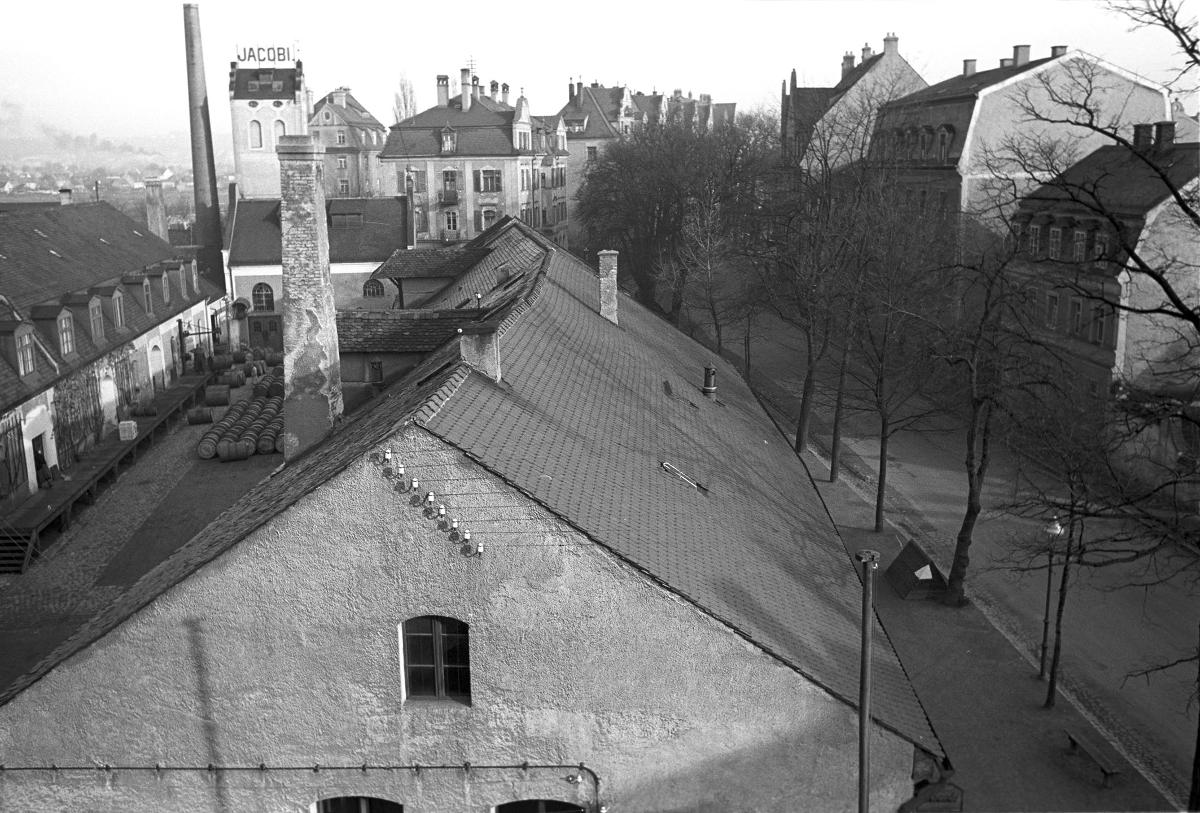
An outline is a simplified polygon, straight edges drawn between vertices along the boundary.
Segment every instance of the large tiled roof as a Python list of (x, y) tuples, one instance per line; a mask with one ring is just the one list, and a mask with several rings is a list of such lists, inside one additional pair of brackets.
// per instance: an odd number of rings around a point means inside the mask
[(1172, 189), (1179, 190), (1197, 178), (1200, 161), (1200, 143), (1174, 143), (1165, 150), (1149, 150), (1141, 155), (1119, 144), (1101, 147), (1074, 164), (1053, 181), (1034, 190), (1022, 203), (1022, 210), (1034, 211), (1067, 207), (1137, 217), (1143, 216), (1169, 196)]
[(913, 105), (922, 105), (952, 99), (977, 96), (980, 91), (1049, 62), (1058, 57), (1047, 57), (1042, 59), (1032, 60), (1020, 65), (1013, 65), (977, 72), (968, 76), (959, 75), (887, 103), (882, 107), (895, 108)]
[(448, 310), (417, 310), (355, 311), (339, 310), (336, 317), (340, 351), (359, 353), (395, 353), (428, 352), (437, 348), (456, 335), (458, 329), (478, 322), (484, 311), (473, 309)]
[(454, 277), (467, 270), (477, 263), (487, 252), (487, 248), (473, 247), (460, 246), (397, 250), (372, 274), (372, 278), (391, 278), (396, 279), (442, 277)]
[[(557, 114), (568, 123), (568, 138), (579, 139), (616, 138), (619, 134), (613, 124), (617, 119), (620, 112), (619, 106), (623, 91), (621, 87), (585, 86)], [(582, 131), (570, 131), (570, 123), (586, 119), (586, 123)]]
[[(405, 421), (414, 420), (567, 521), (653, 581), (703, 610), (848, 704), (857, 703), (861, 589), (857, 574), (806, 470), (733, 368), (625, 296), (620, 297), (619, 327), (598, 315), (598, 281), (587, 265), (550, 245), (525, 225), (507, 218), (484, 234), (495, 247), (484, 260), (493, 263), (503, 237), (509, 254), (520, 255), (515, 243), (526, 242), (538, 271), (522, 277), (490, 319), (499, 322), (502, 382), (497, 383), (457, 363), (457, 343), (449, 342), (330, 437), (265, 481), (23, 677), (0, 691), (0, 704), (75, 651), (81, 649), (369, 451)], [(943, 751), (888, 641), (881, 635), (875, 650), (875, 720), (938, 756)], [(707, 362), (718, 368), (718, 397), (710, 400), (698, 391)], [(664, 467), (665, 462), (691, 480), (691, 484)]]
[[(329, 237), (330, 263), (383, 262), (395, 251), (406, 247), (406, 231), (407, 203), (404, 197), (379, 197), (375, 198), (335, 198), (326, 200), (326, 211), (330, 218)], [(276, 199), (243, 199), (237, 201), (231, 221), (229, 244), (229, 266), (262, 265), (277, 265), (281, 263), (280, 202)], [(362, 225), (334, 228), (333, 215), (362, 215)]]
[[(519, 487), (646, 574), (705, 610), (850, 704), (858, 692), (858, 634), (861, 591), (857, 577), (805, 469), (733, 368), (622, 295), (618, 327), (597, 315), (597, 278), (584, 264), (564, 253), (552, 250), (539, 296), (500, 338), (502, 385), (473, 372), (425, 426)], [(942, 751), (890, 645), (876, 648), (876, 715), (880, 722), (937, 754)], [(718, 367), (718, 399), (708, 399), (698, 391), (706, 362)], [(663, 467), (666, 462), (705, 488), (697, 489)]]
[(26, 207), (0, 213), (0, 293), (21, 309), (69, 291), (80, 290), (177, 256), (178, 250), (105, 202), (45, 207)]

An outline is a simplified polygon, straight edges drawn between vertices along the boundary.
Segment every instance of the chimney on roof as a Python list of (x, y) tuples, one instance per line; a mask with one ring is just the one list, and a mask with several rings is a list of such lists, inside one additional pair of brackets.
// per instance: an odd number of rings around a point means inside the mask
[(576, 87), (573, 78), (568, 84), (568, 101), (569, 103), (574, 101), (576, 95), (575, 90)]
[(501, 90), (502, 96), (501, 100), (503, 104), (508, 105), (509, 103), (509, 86), (506, 82), (501, 85)]
[(976, 72), (976, 59), (963, 59), (963, 65), (962, 76), (973, 76)]
[(471, 79), (471, 74), (469, 68), (462, 68), (460, 73), (461, 107), (462, 111), (466, 113), (470, 109), (472, 100)]
[(164, 241), (168, 241), (168, 230), (162, 181), (158, 179), (147, 179), (145, 183), (145, 203), (147, 226), (150, 231)]
[(289, 461), (326, 437), (343, 415), (343, 403), (338, 336), (329, 265), (329, 249), (324, 188), (324, 147), (311, 136), (280, 136), (276, 149), (281, 175), (280, 219), (282, 235), (282, 300), (284, 363), (284, 457)]
[(449, 103), (449, 79), (448, 75), (437, 75), (437, 106), (442, 107), (447, 107)]
[(844, 77), (855, 68), (855, 57), (851, 52), (847, 51), (843, 57), (841, 69), (841, 76)]
[(999, 67), (1004, 68), (1008, 67), (1012, 67), (1013, 63), (1012, 58), (1001, 58), (999, 63)]
[(497, 382), (502, 381), (500, 361), (498, 336), (495, 325), (481, 325), (472, 327), (458, 329), (460, 355), (463, 361), (482, 374)]
[(864, 45), (861, 54), (861, 60), (864, 62), (871, 58), (875, 54), (871, 48), (868, 43), (864, 43)]
[(1051, 47), (1051, 52), (1050, 56), (1053, 58), (1060, 57), (1066, 54), (1069, 46), (1063, 45), (1055, 45)]
[(346, 107), (347, 97), (349, 93), (349, 88), (345, 87), (337, 87), (330, 95), (330, 101), (335, 105), (341, 107)]
[(598, 254), (599, 278), (599, 314), (613, 323), (618, 325), (618, 252), (614, 250), (600, 250)]
[(1148, 123), (1139, 123), (1133, 125), (1133, 147), (1135, 151), (1144, 153), (1149, 151), (1153, 145), (1154, 139), (1153, 130), (1155, 125)]
[(493, 102), (499, 102), (499, 84), (497, 80), (492, 80), (489, 87), (490, 93), (490, 97)]
[(1162, 151), (1174, 145), (1176, 125), (1174, 121), (1166, 120), (1155, 123), (1154, 128), (1154, 146), (1156, 151)]
[(472, 96), (474, 101), (478, 101), (480, 97), (482, 86), (478, 77), (473, 75), (472, 80)]
[(898, 37), (893, 33), (889, 33), (884, 39), (884, 54), (898, 55)]
[(1012, 61), (1014, 66), (1021, 66), (1029, 63), (1030, 53), (1030, 45), (1015, 45), (1013, 48), (1013, 57)]
[(66, 206), (72, 204), (72, 189), (64, 187), (59, 189), (59, 199), (60, 205)]

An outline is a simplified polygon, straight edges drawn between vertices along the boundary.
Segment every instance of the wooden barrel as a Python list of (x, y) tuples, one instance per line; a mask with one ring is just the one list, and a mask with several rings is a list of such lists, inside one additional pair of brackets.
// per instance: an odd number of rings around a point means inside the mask
[(217, 445), (217, 441), (210, 439), (206, 434), (197, 445), (197, 452), (200, 458), (206, 460), (211, 459), (216, 455)]
[(236, 350), (232, 352), (232, 361), (236, 364), (243, 364), (246, 360), (246, 352), (242, 350)]
[(276, 438), (276, 434), (268, 431), (259, 436), (256, 446), (258, 454), (270, 454), (275, 452)]
[(188, 425), (207, 424), (211, 424), (213, 420), (211, 408), (203, 407), (197, 407), (188, 410), (186, 414)]
[(229, 385), (219, 384), (217, 385), (210, 385), (205, 387), (205, 405), (210, 406), (230, 405), (230, 389)]
[(280, 382), (276, 381), (269, 385), (268, 390), (268, 397), (277, 397), (281, 398), (284, 394), (284, 385)]
[(219, 354), (213, 356), (212, 365), (212, 369), (217, 372), (229, 370), (233, 364), (232, 357), (227, 354)]
[(266, 352), (265, 348), (260, 347), (256, 347), (252, 349), (252, 358), (256, 360), (262, 360), (266, 358)]
[(284, 435), (281, 431), (276, 438), (275, 447), (275, 451), (278, 453), (283, 453), (284, 449)]

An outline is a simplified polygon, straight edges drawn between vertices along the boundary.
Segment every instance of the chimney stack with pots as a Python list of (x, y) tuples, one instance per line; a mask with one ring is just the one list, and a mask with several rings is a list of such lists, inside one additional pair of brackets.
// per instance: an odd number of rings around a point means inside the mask
[(963, 59), (963, 65), (962, 76), (973, 76), (976, 72), (976, 59)]
[(1148, 152), (1153, 145), (1154, 136), (1153, 133), (1154, 125), (1149, 123), (1139, 123), (1133, 125), (1133, 146), (1136, 151), (1141, 152)]
[(147, 179), (145, 183), (145, 202), (147, 225), (150, 231), (164, 241), (168, 241), (168, 229), (162, 180), (156, 179)]
[(437, 75), (437, 107), (447, 107), (449, 103), (449, 79), (448, 75)]
[(614, 250), (600, 250), (598, 254), (599, 278), (599, 314), (613, 323), (618, 325), (618, 252)]
[(464, 113), (470, 110), (472, 99), (471, 74), (469, 68), (462, 68), (460, 72), (461, 108)]
[(501, 102), (506, 105), (510, 104), (509, 103), (509, 86), (506, 82), (501, 85)]
[(898, 55), (898, 37), (893, 33), (889, 33), (884, 39), (884, 53), (887, 54)]
[(855, 56), (850, 52), (848, 51), (844, 54), (841, 69), (841, 76), (844, 77), (854, 69), (855, 65)]
[(343, 403), (338, 336), (329, 265), (329, 246), (324, 189), (324, 147), (311, 136), (280, 136), (276, 149), (280, 164), (281, 182), (280, 218), (282, 237), (282, 296), (284, 368), (284, 458), (289, 461), (326, 437), (343, 415)]
[(861, 54), (861, 58), (862, 62), (866, 62), (869, 59), (875, 55), (868, 43), (864, 43), (864, 45)]
[(1155, 150), (1160, 151), (1168, 149), (1174, 145), (1176, 125), (1174, 121), (1158, 121), (1154, 126), (1154, 144)]
[(472, 93), (473, 101), (478, 101), (480, 97), (482, 86), (478, 76), (472, 76)]
[(498, 334), (495, 325), (483, 325), (458, 329), (460, 356), (465, 363), (497, 383), (502, 380), (500, 362)]
[(494, 102), (499, 102), (499, 82), (495, 80), (491, 80), (489, 88), (490, 92), (490, 99)]

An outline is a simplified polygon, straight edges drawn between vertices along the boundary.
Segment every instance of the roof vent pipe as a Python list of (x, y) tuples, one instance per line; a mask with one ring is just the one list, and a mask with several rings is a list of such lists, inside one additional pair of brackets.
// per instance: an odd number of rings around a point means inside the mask
[(702, 389), (703, 394), (710, 398), (715, 398), (717, 389), (715, 381), (716, 377), (716, 369), (710, 364), (705, 366), (704, 371), (704, 383)]

